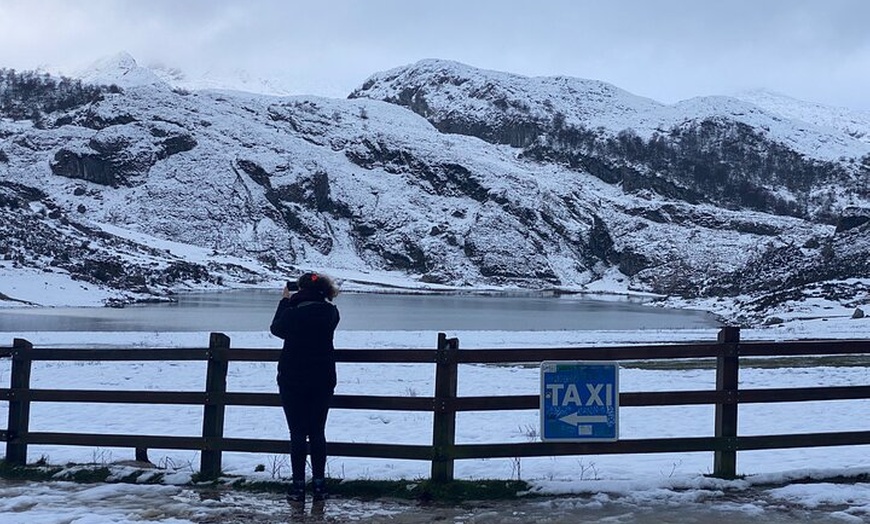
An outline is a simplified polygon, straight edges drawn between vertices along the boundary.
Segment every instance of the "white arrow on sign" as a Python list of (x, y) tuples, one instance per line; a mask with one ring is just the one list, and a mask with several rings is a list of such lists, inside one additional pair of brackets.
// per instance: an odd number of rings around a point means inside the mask
[(607, 416), (583, 416), (578, 413), (572, 413), (568, 415), (560, 418), (559, 420), (573, 426), (578, 426), (582, 424), (607, 423), (608, 421)]

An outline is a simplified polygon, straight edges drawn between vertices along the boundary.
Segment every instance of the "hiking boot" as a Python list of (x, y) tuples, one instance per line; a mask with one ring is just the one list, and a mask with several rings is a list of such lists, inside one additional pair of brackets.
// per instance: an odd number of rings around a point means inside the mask
[(312, 483), (313, 501), (321, 501), (326, 499), (328, 495), (326, 487), (325, 479), (314, 479)]
[(288, 502), (293, 503), (304, 503), (305, 499), (305, 481), (296, 481), (294, 480), (291, 485), (289, 489), (287, 494), (287, 498)]

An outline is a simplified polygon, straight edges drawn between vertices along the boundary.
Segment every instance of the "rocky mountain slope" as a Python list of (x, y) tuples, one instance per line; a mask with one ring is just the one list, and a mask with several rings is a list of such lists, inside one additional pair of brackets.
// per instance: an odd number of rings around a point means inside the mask
[[(293, 265), (397, 271), (425, 283), (578, 289), (618, 270), (628, 289), (698, 300), (716, 296), (741, 305), (740, 316), (756, 320), (810, 294), (857, 305), (867, 298), (870, 146), (861, 136), (823, 123), (802, 122), (734, 98), (695, 99), (669, 107), (599, 82), (564, 78), (527, 78), (440, 61), (426, 61), (373, 76), (346, 100), (174, 89), (164, 82), (113, 88), (59, 109), (1, 79), (0, 159), (1, 271), (45, 270), (114, 289), (120, 301), (165, 295), (170, 290), (259, 281), (294, 272)], [(26, 118), (1, 108), (37, 106)]]

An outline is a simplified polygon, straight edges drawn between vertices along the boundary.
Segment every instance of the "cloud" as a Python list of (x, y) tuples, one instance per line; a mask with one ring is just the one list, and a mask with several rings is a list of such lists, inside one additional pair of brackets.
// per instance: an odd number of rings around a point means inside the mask
[(375, 72), (427, 58), (442, 58), (527, 75), (566, 75), (607, 81), (637, 94), (669, 102), (698, 95), (725, 94), (742, 89), (763, 87), (814, 101), (870, 109), (865, 93), (870, 87), (870, 38), (865, 26), (870, 16), (870, 3), (863, 0), (785, 0), (710, 2), (691, 0), (613, 0), (606, 2), (579, 0), (522, 1), (502, 0), (442, 0), (438, 2), (415, 2), (404, 0), (320, 0), (316, 2), (271, 0), (0, 0), (0, 66), (30, 68), (48, 64), (69, 72), (99, 58), (125, 49), (144, 64), (158, 62), (191, 72), (247, 70), (252, 75), (279, 79), (302, 92), (342, 97)]

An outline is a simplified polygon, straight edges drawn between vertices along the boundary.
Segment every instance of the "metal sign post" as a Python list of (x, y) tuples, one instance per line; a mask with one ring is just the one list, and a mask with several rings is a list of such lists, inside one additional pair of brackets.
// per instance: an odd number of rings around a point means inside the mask
[(540, 397), (541, 433), (543, 441), (570, 441), (579, 442), (616, 441), (618, 437), (618, 363), (585, 361), (569, 362), (552, 362), (548, 361), (541, 364), (541, 393)]

